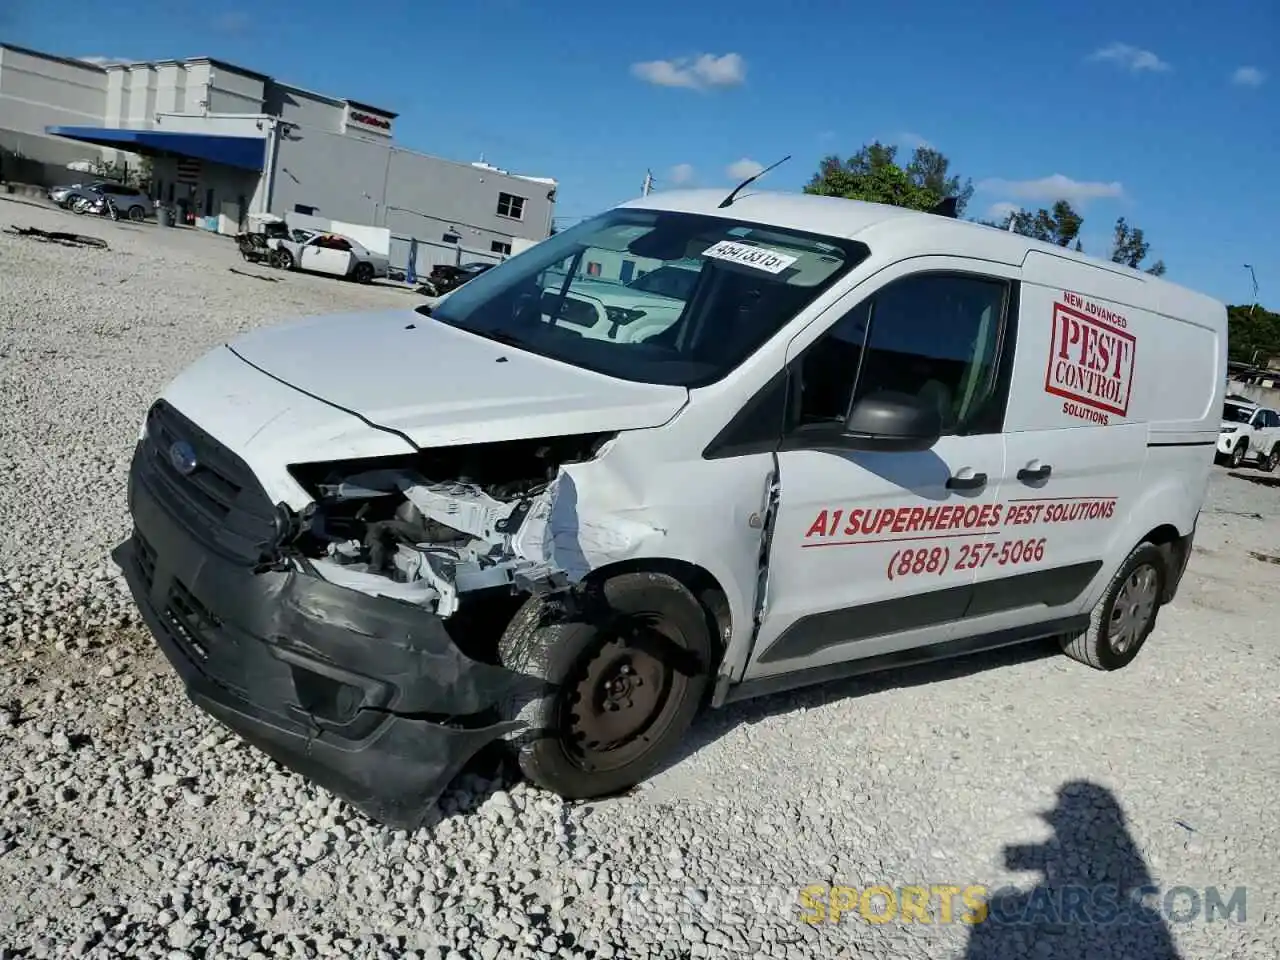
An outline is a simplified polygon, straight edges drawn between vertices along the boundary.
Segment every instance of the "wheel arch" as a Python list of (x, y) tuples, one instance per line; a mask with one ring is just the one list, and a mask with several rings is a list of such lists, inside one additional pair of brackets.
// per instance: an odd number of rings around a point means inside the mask
[(699, 603), (707, 617), (708, 629), (711, 636), (715, 661), (711, 670), (718, 669), (732, 636), (732, 615), (727, 593), (716, 577), (702, 566), (686, 560), (652, 557), (640, 557), (615, 562), (593, 569), (583, 581), (588, 584), (601, 583), (616, 576), (629, 573), (655, 573), (669, 575), (686, 587)]

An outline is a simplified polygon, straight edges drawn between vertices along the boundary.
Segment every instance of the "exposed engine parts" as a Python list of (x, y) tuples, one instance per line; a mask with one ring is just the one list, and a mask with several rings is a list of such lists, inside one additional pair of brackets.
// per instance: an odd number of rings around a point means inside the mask
[(561, 589), (585, 575), (599, 561), (627, 551), (647, 527), (628, 532), (626, 524), (591, 525), (577, 516), (576, 497), (562, 498), (562, 490), (574, 488), (563, 467), (595, 458), (610, 437), (597, 435), (463, 447), (426, 452), (420, 457), (375, 462), (301, 466), (294, 473), (317, 500), (290, 548), (311, 571), (333, 582), (369, 593), (431, 606), (444, 618), (457, 611), (463, 594), (494, 588), (537, 590)]

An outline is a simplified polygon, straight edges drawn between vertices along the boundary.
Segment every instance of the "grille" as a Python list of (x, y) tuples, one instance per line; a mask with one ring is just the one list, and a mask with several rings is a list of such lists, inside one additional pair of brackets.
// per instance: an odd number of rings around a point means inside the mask
[[(275, 509), (247, 465), (222, 444), (162, 400), (153, 405), (148, 415), (143, 473), (158, 500), (202, 544), (227, 559), (250, 565), (260, 562), (276, 538)], [(172, 446), (180, 442), (188, 443), (195, 452), (196, 467), (189, 474), (180, 473), (169, 454)]]

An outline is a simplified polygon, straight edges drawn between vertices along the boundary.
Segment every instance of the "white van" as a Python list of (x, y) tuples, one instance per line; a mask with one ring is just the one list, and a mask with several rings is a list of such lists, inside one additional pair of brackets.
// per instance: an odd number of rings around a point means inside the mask
[[(316, 318), (259, 330), (211, 351), (170, 383), (145, 418), (128, 485), (135, 532), (115, 553), (145, 618), (197, 704), (265, 751), (386, 824), (411, 828), (470, 756), (505, 738), (528, 778), (570, 799), (609, 795), (638, 783), (669, 758), (697, 711), (773, 691), (1037, 638), (1060, 637), (1066, 653), (1100, 670), (1132, 661), (1182, 578), (1214, 457), (1226, 387), (1226, 307), (1152, 276), (984, 226), (897, 208), (807, 195), (693, 191), (652, 195), (608, 211), (523, 251), (431, 307)], [(645, 291), (627, 308), (621, 273), (629, 260), (699, 265), (680, 310), (647, 324)], [(576, 293), (616, 281), (607, 303), (608, 325)]]

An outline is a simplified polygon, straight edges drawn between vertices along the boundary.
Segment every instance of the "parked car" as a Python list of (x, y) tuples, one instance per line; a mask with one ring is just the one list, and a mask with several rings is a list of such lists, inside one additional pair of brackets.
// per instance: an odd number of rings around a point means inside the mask
[(1252, 460), (1264, 471), (1273, 472), (1280, 463), (1280, 413), (1247, 400), (1240, 401), (1229, 399), (1223, 403), (1221, 428), (1216, 450), (1218, 462), (1226, 461), (1232, 468), (1238, 468), (1248, 460)]
[(429, 275), (419, 282), (418, 292), (429, 296), (438, 297), (446, 295), (475, 277), (497, 265), (493, 263), (478, 261), (459, 265), (447, 264), (435, 264)]
[(94, 201), (100, 196), (109, 196), (121, 215), (135, 221), (140, 221), (155, 215), (155, 202), (144, 192), (138, 188), (106, 180), (99, 180), (84, 184), (75, 184), (50, 188), (48, 195), (52, 201), (65, 208), (70, 208), (79, 199)]
[[(485, 745), (504, 739), (528, 779), (569, 799), (614, 796), (676, 759), (697, 712), (780, 691), (1016, 643), (1054, 638), (1068, 656), (1098, 671), (1122, 670), (1140, 655), (1187, 567), (1210, 476), (1226, 387), (1227, 311), (1223, 303), (1167, 281), (1016, 234), (928, 213), (804, 193), (661, 191), (578, 223), (477, 277), (437, 303), (262, 326), (208, 352), (166, 385), (142, 423), (127, 488), (133, 532), (114, 553), (143, 617), (196, 704), (260, 749), (393, 828), (414, 830), (455, 775)], [(550, 280), (555, 265), (600, 262), (619, 255), (670, 265), (693, 258), (699, 273), (678, 319), (642, 341), (621, 342), (558, 324), (547, 296), (589, 288), (575, 267)], [(655, 295), (640, 290), (611, 306), (646, 311)]]
[(270, 265), (282, 269), (303, 271), (348, 278), (363, 283), (388, 276), (389, 261), (387, 256), (371, 251), (352, 238), (330, 233), (321, 233), (307, 236), (308, 231), (294, 229), (287, 237), (273, 238), (274, 248), (269, 257)]

